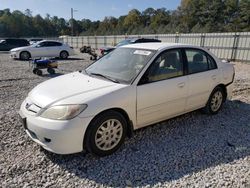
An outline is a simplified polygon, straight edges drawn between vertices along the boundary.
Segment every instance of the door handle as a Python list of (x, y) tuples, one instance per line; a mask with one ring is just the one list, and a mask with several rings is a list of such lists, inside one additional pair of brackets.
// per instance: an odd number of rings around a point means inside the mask
[(215, 80), (216, 80), (217, 76), (216, 78), (216, 75), (212, 75), (212, 79)]
[(178, 82), (178, 87), (183, 88), (185, 85), (185, 83), (183, 82), (179, 83)]

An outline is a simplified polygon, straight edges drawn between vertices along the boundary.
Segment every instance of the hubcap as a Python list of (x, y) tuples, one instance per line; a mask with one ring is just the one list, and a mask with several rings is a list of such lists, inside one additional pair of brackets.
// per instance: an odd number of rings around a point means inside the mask
[(95, 136), (95, 143), (97, 147), (101, 150), (105, 150), (105, 151), (113, 149), (120, 141), (122, 137), (123, 132), (123, 128), (121, 123), (119, 120), (115, 119), (110, 119), (102, 123), (102, 124), (98, 129)]
[(62, 52), (61, 56), (62, 56), (63, 59), (67, 57), (67, 53), (66, 52)]
[(216, 91), (218, 92), (215, 92), (212, 98), (211, 103), (211, 107), (212, 111), (216, 112), (220, 107), (221, 105), (223, 100), (223, 96), (221, 92), (220, 91)]

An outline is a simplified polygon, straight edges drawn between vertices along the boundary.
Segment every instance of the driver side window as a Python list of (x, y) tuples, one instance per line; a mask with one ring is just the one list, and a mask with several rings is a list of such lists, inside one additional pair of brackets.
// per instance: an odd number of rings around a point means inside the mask
[(160, 54), (151, 65), (148, 70), (146, 74), (147, 74), (147, 82), (154, 82), (168, 79), (181, 76), (183, 75), (183, 62), (181, 56), (181, 50), (177, 49), (173, 49), (175, 50), (168, 50)]

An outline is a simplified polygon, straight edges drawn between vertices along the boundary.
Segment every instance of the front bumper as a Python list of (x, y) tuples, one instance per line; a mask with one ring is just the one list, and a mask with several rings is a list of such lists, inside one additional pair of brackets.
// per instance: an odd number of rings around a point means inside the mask
[(19, 56), (17, 52), (11, 52), (10, 55), (10, 57), (14, 59), (19, 58)]
[(53, 120), (42, 118), (38, 116), (29, 114), (25, 107), (25, 103), (24, 101), (19, 112), (19, 113), (23, 121), (24, 126), (26, 132), (31, 139), (40, 145), (45, 149), (54, 153), (61, 154), (68, 154), (80, 152), (83, 150), (83, 141), (86, 129), (90, 122), (92, 117), (85, 118), (81, 118), (77, 117), (70, 120), (63, 120), (65, 121), (57, 120)]

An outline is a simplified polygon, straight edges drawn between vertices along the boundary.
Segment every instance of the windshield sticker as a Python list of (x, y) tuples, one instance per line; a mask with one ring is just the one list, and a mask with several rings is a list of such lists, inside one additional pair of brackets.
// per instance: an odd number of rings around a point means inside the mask
[(151, 52), (150, 51), (142, 50), (136, 50), (135, 49), (134, 54), (140, 55), (144, 55), (147, 56), (151, 54)]

